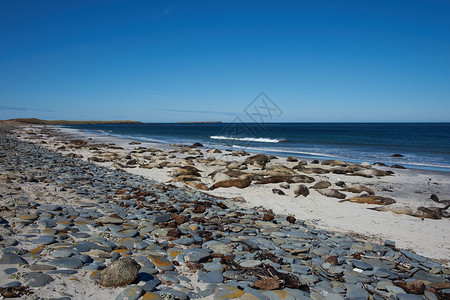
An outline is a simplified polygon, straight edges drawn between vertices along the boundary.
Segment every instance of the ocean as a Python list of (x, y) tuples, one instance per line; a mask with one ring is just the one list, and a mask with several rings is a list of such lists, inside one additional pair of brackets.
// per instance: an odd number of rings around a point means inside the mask
[[(266, 123), (262, 124), (256, 123), (143, 123), (139, 124), (64, 125), (64, 127), (74, 128), (93, 133), (150, 142), (187, 144), (200, 143), (207, 147), (212, 147), (222, 149), (245, 150), (254, 152), (314, 159), (338, 159), (356, 163), (367, 162), (371, 163), (380, 162), (390, 165), (399, 164), (411, 168), (450, 172), (450, 123)], [(394, 154), (400, 154), (404, 157), (390, 157)]]

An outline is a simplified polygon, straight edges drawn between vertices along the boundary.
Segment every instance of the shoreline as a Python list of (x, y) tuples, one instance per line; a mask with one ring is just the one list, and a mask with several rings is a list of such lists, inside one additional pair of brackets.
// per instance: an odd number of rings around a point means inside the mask
[[(287, 194), (282, 196), (271, 193), (273, 188), (280, 189), (279, 184), (252, 185), (243, 189), (234, 187), (205, 191), (211, 195), (226, 198), (233, 198), (242, 196), (245, 200), (244, 207), (261, 207), (272, 210), (278, 214), (292, 214), (298, 219), (306, 220), (322, 229), (345, 233), (352, 232), (357, 236), (364, 236), (368, 241), (381, 243), (387, 239), (395, 241), (398, 247), (415, 251), (420, 254), (438, 260), (450, 266), (450, 246), (446, 241), (450, 227), (449, 218), (437, 220), (419, 218), (404, 214), (398, 214), (391, 211), (381, 212), (368, 209), (383, 206), (345, 202), (340, 204), (336, 198), (323, 196), (311, 187), (320, 180), (338, 181), (343, 180), (349, 185), (359, 184), (373, 189), (377, 195), (396, 199), (397, 203), (384, 207), (410, 214), (417, 211), (418, 207), (441, 207), (445, 205), (429, 200), (431, 194), (437, 194), (440, 199), (450, 199), (450, 174), (445, 172), (410, 169), (394, 169), (376, 166), (381, 171), (394, 171), (395, 175), (391, 176), (369, 178), (336, 174), (305, 174), (316, 178), (315, 182), (307, 184), (310, 194), (306, 197), (295, 197), (292, 193), (295, 183), (288, 189), (281, 189)], [(137, 147), (154, 148), (174, 156), (168, 159), (165, 155), (163, 161), (181, 161), (185, 157), (193, 156), (185, 153), (177, 153), (184, 145), (173, 145), (151, 142), (137, 142), (133, 139), (119, 138), (83, 132), (77, 129), (61, 128), (52, 127), (64, 135), (68, 134), (71, 139), (81, 138), (94, 143), (114, 144), (125, 149), (123, 153), (127, 153)], [(189, 187), (182, 182), (171, 182), (173, 170), (181, 165), (174, 162), (174, 167), (155, 168), (123, 167), (125, 171), (164, 183), (169, 183), (179, 187)], [(248, 156), (235, 157), (229, 154), (237, 151), (222, 151), (222, 153), (211, 153), (216, 149), (204, 147), (200, 151), (207, 159), (213, 157), (215, 161), (236, 161), (242, 163)], [(218, 169), (223, 169), (223, 166), (210, 166), (202, 164), (193, 164), (202, 171), (201, 182), (209, 186), (215, 183), (207, 175)], [(86, 159), (95, 156), (91, 151), (74, 151), (80, 154)], [(286, 157), (280, 157), (273, 164), (296, 166), (285, 161)], [(345, 193), (347, 199), (353, 196), (364, 195), (364, 191), (360, 193)], [(109, 167), (114, 167), (112, 162), (97, 162), (98, 164)], [(251, 156), (259, 153), (250, 151)], [(333, 183), (330, 188), (337, 189)], [(308, 164), (314, 159), (307, 159)], [(317, 165), (325, 168), (330, 167)], [(352, 216), (350, 220), (347, 216)]]
[[(377, 185), (369, 185), (375, 178), (362, 178), (340, 174), (310, 174), (291, 178), (317, 178), (309, 185), (310, 195), (295, 198), (292, 193), (297, 183), (291, 183), (292, 188), (280, 187), (278, 183), (263, 184), (254, 182), (266, 178), (263, 174), (274, 169), (276, 158), (261, 168), (250, 163), (239, 171), (253, 172), (252, 185), (243, 189), (221, 187), (206, 191), (188, 186), (188, 182), (212, 184), (208, 174), (226, 166), (234, 173), (250, 156), (174, 145), (170, 149), (144, 148), (142, 144), (121, 140), (114, 144), (75, 135), (65, 135), (45, 127), (21, 127), (5, 136), (0, 127), (0, 262), (4, 271), (0, 273), (0, 292), (33, 293), (42, 298), (86, 299), (90, 297), (105, 299), (131, 297), (135, 299), (160, 299), (169, 297), (183, 299), (334, 299), (405, 298), (420, 294), (419, 299), (431, 300), (448, 296), (450, 268), (410, 251), (405, 250), (403, 236), (391, 241), (388, 236), (365, 234), (360, 219), (370, 224), (376, 216), (388, 224), (391, 214), (365, 209), (366, 205), (339, 201), (319, 194), (312, 186), (328, 176), (333, 185), (338, 176), (350, 184), (361, 180), (379, 193)], [(409, 235), (418, 233), (423, 239), (431, 227), (447, 230), (448, 219), (430, 220), (398, 214), (397, 223), (384, 225)], [(128, 259), (139, 267), (132, 280), (125, 282), (123, 287), (104, 287), (102, 281), (115, 263), (124, 263)], [(440, 235), (428, 239), (428, 248), (423, 244), (408, 248), (435, 259), (448, 252), (446, 247), (439, 248)], [(179, 174), (197, 167), (200, 174), (188, 181), (174, 182)], [(278, 162), (278, 172), (287, 171), (295, 162)], [(347, 214), (335, 224), (329, 222), (343, 211)], [(310, 211), (306, 209), (308, 203), (317, 203), (320, 209)], [(286, 196), (271, 193), (273, 186), (286, 192)], [(119, 275), (131, 273), (124, 264)], [(317, 167), (335, 169), (329, 165), (312, 164)], [(288, 215), (279, 206), (271, 209), (271, 205), (286, 206)], [(351, 223), (341, 222), (353, 214)], [(409, 232), (403, 227), (415, 224)], [(344, 225), (352, 225), (354, 230), (345, 229)], [(230, 157), (234, 162), (223, 163)], [(431, 180), (439, 182), (439, 175)], [(402, 186), (404, 194), (410, 192)], [(437, 247), (434, 253), (429, 247)], [(414, 288), (418, 283), (420, 290)]]
[[(366, 162), (373, 164), (381, 162), (385, 164), (388, 167), (399, 165), (404, 167), (407, 169), (442, 172), (450, 174), (450, 166), (446, 166), (420, 163), (411, 163), (399, 161), (394, 162), (381, 159), (374, 160), (372, 159), (365, 159), (321, 153), (316, 153), (304, 152), (292, 150), (293, 151), (273, 148), (264, 148), (256, 146), (250, 146), (250, 147), (234, 145), (233, 146), (217, 145), (202, 141), (205, 145), (205, 148), (217, 148), (223, 151), (229, 150), (236, 151), (243, 150), (253, 154), (257, 154), (262, 153), (268, 155), (273, 155), (282, 157), (295, 156), (300, 159), (303, 159), (311, 161), (315, 159), (322, 160), (326, 160), (330, 159), (337, 160), (342, 160), (350, 163), (359, 164)], [(152, 140), (152, 138), (124, 136), (105, 133), (96, 133), (92, 131), (95, 135), (103, 135), (119, 139), (128, 139), (138, 141), (144, 143), (148, 142), (167, 145), (179, 142), (177, 141)], [(83, 130), (91, 131), (87, 129), (82, 129), (71, 127), (60, 127), (66, 129), (80, 131), (82, 135)], [(192, 139), (191, 143), (181, 143), (187, 146), (198, 141)], [(229, 139), (219, 136), (214, 136), (213, 140), (216, 139)], [(266, 140), (274, 140), (276, 139), (264, 138), (256, 138), (256, 140), (261, 139)], [(254, 140), (253, 138), (247, 138), (237, 141), (245, 141), (245, 139)], [(281, 140), (277, 143), (284, 143), (284, 140)]]

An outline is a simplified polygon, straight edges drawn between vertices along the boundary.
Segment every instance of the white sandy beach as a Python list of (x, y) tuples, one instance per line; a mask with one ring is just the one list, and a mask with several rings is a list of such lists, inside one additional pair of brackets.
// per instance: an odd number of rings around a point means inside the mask
[[(219, 188), (205, 193), (227, 198), (242, 197), (247, 201), (242, 206), (262, 207), (270, 209), (275, 213), (292, 215), (311, 224), (315, 224), (317, 228), (349, 233), (358, 238), (382, 244), (386, 239), (394, 241), (398, 248), (407, 249), (449, 265), (450, 249), (450, 222), (448, 218), (436, 219), (422, 218), (405, 214), (399, 214), (391, 211), (381, 212), (368, 209), (379, 205), (342, 202), (338, 199), (324, 196), (311, 187), (320, 180), (326, 180), (333, 184), (330, 188), (340, 190), (334, 183), (344, 181), (347, 186), (358, 184), (372, 189), (376, 195), (391, 198), (398, 202), (385, 207), (415, 213), (418, 207), (444, 207), (444, 204), (435, 202), (430, 199), (431, 194), (437, 195), (441, 200), (450, 199), (450, 174), (431, 171), (394, 169), (376, 166), (377, 169), (394, 171), (395, 175), (370, 178), (329, 173), (319, 175), (315, 174), (307, 174), (315, 179), (314, 183), (304, 184), (309, 187), (310, 194), (306, 197), (302, 196), (295, 197), (293, 190), (298, 183), (290, 184), (290, 189), (280, 188), (280, 183), (260, 184), (253, 184), (246, 188)], [(31, 137), (22, 130), (21, 138), (36, 142), (47, 141), (43, 145), (66, 154), (73, 153), (80, 155), (85, 159), (89, 159), (101, 153), (114, 152), (118, 153), (117, 160), (97, 163), (109, 167), (118, 167), (114, 163), (129, 155), (138, 161), (138, 165), (166, 162), (170, 167), (156, 168), (125, 167), (124, 170), (156, 181), (167, 182), (172, 179), (173, 170), (186, 163), (185, 156), (202, 155), (202, 159), (212, 161), (208, 163), (195, 162), (195, 167), (201, 171), (201, 181), (209, 188), (215, 181), (208, 175), (215, 171), (223, 170), (230, 161), (241, 163), (249, 156), (231, 156), (230, 152), (212, 153), (211, 149), (203, 148), (194, 149), (189, 152), (179, 153), (181, 148), (157, 143), (136, 143), (132, 140), (122, 139), (82, 132), (74, 129), (51, 127), (56, 131)], [(76, 149), (69, 146), (61, 139), (83, 139), (95, 144), (113, 144), (124, 149), (108, 149), (90, 150), (85, 147)], [(145, 158), (144, 154), (132, 150), (136, 147), (159, 149), (152, 162)], [(292, 169), (298, 162), (287, 162), (285, 157), (280, 156), (267, 165), (282, 165)], [(278, 195), (271, 192), (275, 188), (283, 190), (286, 195)], [(256, 172), (261, 171), (256, 167), (250, 166), (245, 172)], [(344, 192), (347, 199), (359, 194)], [(180, 182), (173, 182), (174, 185), (190, 187)], [(41, 126), (30, 128), (39, 133)], [(329, 166), (319, 166), (323, 168), (329, 168)]]

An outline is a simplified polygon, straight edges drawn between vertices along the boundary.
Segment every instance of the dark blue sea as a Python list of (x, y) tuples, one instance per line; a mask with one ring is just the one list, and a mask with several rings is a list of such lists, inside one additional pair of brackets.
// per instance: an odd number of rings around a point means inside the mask
[[(192, 144), (198, 142), (208, 147), (237, 150), (242, 149), (249, 151), (281, 155), (292, 155), (304, 158), (331, 159), (338, 159), (354, 162), (382, 162), (388, 164), (400, 164), (406, 167), (450, 172), (450, 123), (266, 123), (262, 124), (252, 123), (145, 123), (141, 124), (93, 125), (75, 125), (65, 126), (95, 133), (117, 137), (132, 138), (137, 140), (164, 143)], [(392, 158), (391, 154), (400, 154), (404, 156), (400, 158)]]

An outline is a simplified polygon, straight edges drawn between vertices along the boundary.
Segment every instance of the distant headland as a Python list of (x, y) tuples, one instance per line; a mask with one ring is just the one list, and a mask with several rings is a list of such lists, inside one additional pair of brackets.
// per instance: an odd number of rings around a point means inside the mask
[(199, 124), (210, 123), (222, 123), (222, 121), (183, 121), (185, 122), (181, 121), (183, 122), (178, 122), (176, 123), (185, 124), (196, 124), (201, 123)]
[(35, 118), (15, 118), (17, 119), (12, 119), (0, 121), (0, 123), (9, 124), (22, 124), (45, 125), (63, 125), (84, 124), (140, 124), (140, 121), (123, 120), (107, 121), (79, 121), (57, 120), (43, 120)]

